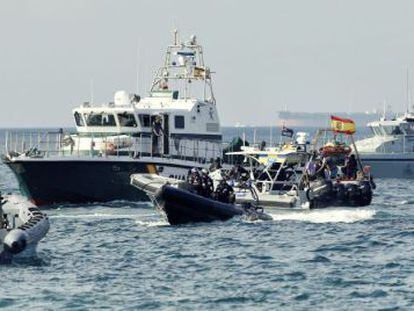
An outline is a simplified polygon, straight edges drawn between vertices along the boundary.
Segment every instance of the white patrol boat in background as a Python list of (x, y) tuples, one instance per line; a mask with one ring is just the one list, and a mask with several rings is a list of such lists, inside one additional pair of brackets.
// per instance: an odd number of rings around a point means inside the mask
[(407, 112), (402, 116), (391, 119), (382, 118), (378, 121), (368, 123), (367, 126), (371, 129), (373, 136), (362, 140), (356, 141), (356, 145), (363, 163), (370, 166), (372, 173), (375, 178), (414, 178), (414, 114)]
[(211, 160), (221, 156), (222, 152), (222, 137), (216, 103), (213, 92), (210, 69), (205, 65), (202, 46), (198, 44), (196, 37), (192, 36), (188, 42), (180, 42), (177, 31), (174, 31), (174, 43), (168, 46), (163, 64), (156, 73), (148, 96), (144, 98), (124, 91), (116, 91), (114, 101), (99, 105), (87, 102), (74, 109), (73, 112), (77, 133), (65, 135), (62, 131), (37, 135), (9, 133), (6, 138), (6, 153), (3, 160), (14, 172), (25, 195), (37, 205), (52, 204), (62, 202), (74, 203), (119, 200), (145, 200), (146, 196), (133, 189), (129, 181), (131, 173), (157, 173), (165, 176), (184, 179), (191, 167), (201, 167)]

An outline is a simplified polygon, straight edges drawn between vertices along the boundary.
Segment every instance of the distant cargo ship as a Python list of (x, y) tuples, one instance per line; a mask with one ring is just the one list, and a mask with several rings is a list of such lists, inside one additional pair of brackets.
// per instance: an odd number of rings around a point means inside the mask
[(339, 112), (323, 113), (325, 112), (294, 112), (285, 110), (283, 111), (277, 111), (278, 115), (277, 124), (278, 126), (303, 127), (324, 127), (329, 126), (330, 118), (331, 114), (341, 116), (352, 119), (356, 123), (357, 127), (364, 127), (370, 122), (375, 121), (379, 119), (379, 112), (357, 112), (353, 113)]

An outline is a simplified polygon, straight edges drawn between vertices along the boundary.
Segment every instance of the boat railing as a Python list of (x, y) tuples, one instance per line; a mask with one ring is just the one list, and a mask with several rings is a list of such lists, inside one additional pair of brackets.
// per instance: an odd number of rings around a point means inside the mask
[(14, 157), (22, 155), (33, 158), (68, 157), (101, 157), (105, 158), (122, 157), (139, 158), (143, 157), (162, 158), (166, 161), (180, 160), (201, 163), (205, 163), (222, 155), (223, 151), (223, 146), (221, 141), (215, 141), (206, 139), (180, 138), (169, 136), (167, 141), (164, 137), (154, 137), (153, 134), (141, 134), (137, 135), (125, 134), (113, 134), (109, 135), (95, 134), (89, 134), (87, 135), (66, 133), (62, 131), (17, 131), (5, 131), (5, 152), (10, 157)]

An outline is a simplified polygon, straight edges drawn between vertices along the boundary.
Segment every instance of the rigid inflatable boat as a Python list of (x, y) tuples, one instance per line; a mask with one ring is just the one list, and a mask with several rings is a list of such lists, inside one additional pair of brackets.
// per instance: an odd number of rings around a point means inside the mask
[(252, 204), (245, 204), (243, 205), (221, 202), (210, 197), (206, 197), (192, 192), (189, 186), (186, 182), (160, 176), (153, 174), (136, 174), (131, 176), (131, 184), (140, 190), (146, 192), (154, 204), (156, 208), (166, 219), (172, 225), (176, 225), (190, 223), (220, 221), (225, 221), (237, 216), (244, 218), (251, 221), (260, 220), (271, 220), (272, 218), (261, 209), (256, 207)]
[(0, 263), (7, 263), (11, 261), (14, 256), (26, 257), (35, 255), (37, 244), (44, 238), (48, 231), (50, 226), (48, 217), (35, 206), (24, 198), (17, 195), (9, 195), (2, 197), (1, 196), (0, 210)]

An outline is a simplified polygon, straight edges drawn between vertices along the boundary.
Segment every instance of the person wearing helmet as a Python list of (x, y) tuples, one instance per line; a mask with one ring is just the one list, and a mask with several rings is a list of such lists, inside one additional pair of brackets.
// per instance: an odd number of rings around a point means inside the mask
[(211, 198), (214, 191), (213, 181), (212, 180), (209, 175), (207, 170), (206, 169), (202, 169), (201, 174), (201, 195), (205, 197)]
[(201, 190), (201, 183), (202, 185), (201, 177), (199, 172), (196, 168), (192, 168), (190, 171), (188, 176), (187, 179), (188, 184), (191, 186), (193, 192), (200, 194)]
[(214, 195), (215, 199), (223, 203), (232, 204), (236, 201), (235, 200), (234, 189), (229, 185), (225, 179), (222, 179), (219, 183), (214, 193)]

